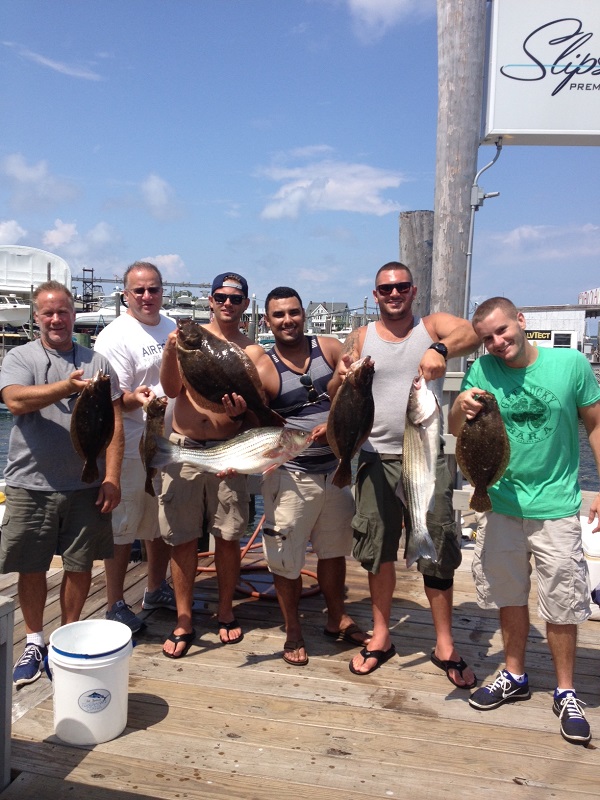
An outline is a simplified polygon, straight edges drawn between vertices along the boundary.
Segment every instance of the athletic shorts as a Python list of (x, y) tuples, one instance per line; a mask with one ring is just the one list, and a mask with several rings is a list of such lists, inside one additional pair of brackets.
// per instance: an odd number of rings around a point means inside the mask
[[(221, 538), (226, 541), (239, 541), (248, 527), (250, 498), (246, 475), (236, 475), (222, 479), (213, 474), (200, 471), (195, 465), (187, 463), (172, 463), (163, 468), (161, 493), (158, 498), (160, 534), (166, 543), (174, 546), (186, 543), (203, 535), (205, 518), (208, 531), (216, 538)], [(169, 438), (172, 442), (190, 447), (204, 447), (206, 443), (194, 442), (174, 432)]]
[(18, 572), (25, 574), (45, 572), (50, 568), (53, 556), (57, 554), (62, 557), (64, 570), (70, 572), (86, 572), (91, 570), (94, 561), (113, 557), (113, 543), (111, 514), (102, 514), (96, 504), (99, 491), (98, 487), (67, 492), (45, 492), (7, 486), (5, 491), (6, 497), (6, 508), (0, 538), (0, 573)]
[[(361, 450), (359, 460), (355, 486), (356, 512), (352, 521), (354, 532), (353, 555), (365, 569), (374, 574), (378, 574), (381, 563), (396, 562), (404, 522), (408, 541), (411, 525), (407, 510), (396, 493), (396, 489), (401, 478), (402, 455), (382, 455)], [(444, 580), (452, 580), (456, 568), (460, 565), (462, 557), (456, 534), (456, 527), (452, 502), (453, 493), (452, 482), (444, 455), (439, 454), (437, 464), (434, 509), (426, 515), (426, 523), (438, 555), (438, 562), (433, 564), (430, 559), (421, 559), (417, 562), (418, 570), (424, 575)]]
[(581, 526), (578, 516), (549, 520), (522, 519), (489, 512), (479, 518), (472, 570), (475, 581), (478, 606), (487, 609), (527, 605), (531, 586), (531, 556), (536, 568), (538, 587), (538, 605), (540, 616), (547, 621), (559, 625), (578, 624), (590, 617), (588, 570), (582, 547)]
[(354, 502), (349, 488), (340, 489), (331, 483), (333, 474), (312, 474), (280, 468), (263, 477), (262, 490), (264, 504), (265, 522), (263, 526), (263, 549), (270, 571), (285, 578), (297, 579), (304, 565), (307, 546), (310, 540), (313, 550), (320, 560), (349, 555), (352, 547), (352, 534), (351, 521), (354, 510)]
[(121, 474), (121, 501), (113, 513), (112, 521), (114, 541), (118, 546), (133, 543), (136, 539), (145, 540), (152, 540), (160, 536), (158, 524), (158, 503), (157, 498), (150, 495), (145, 491), (146, 471), (140, 459), (124, 459)]

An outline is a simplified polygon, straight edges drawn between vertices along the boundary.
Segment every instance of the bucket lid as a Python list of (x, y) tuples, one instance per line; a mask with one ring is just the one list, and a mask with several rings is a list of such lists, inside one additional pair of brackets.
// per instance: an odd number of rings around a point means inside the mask
[(56, 629), (50, 636), (50, 647), (57, 653), (66, 657), (88, 659), (109, 656), (121, 650), (130, 643), (132, 635), (130, 628), (122, 623), (111, 620), (95, 620), (90, 619), (67, 624)]
[(582, 542), (585, 555), (594, 558), (600, 558), (600, 530), (596, 533), (591, 533), (597, 524), (596, 520), (591, 524), (587, 522), (587, 518), (581, 521), (582, 529)]

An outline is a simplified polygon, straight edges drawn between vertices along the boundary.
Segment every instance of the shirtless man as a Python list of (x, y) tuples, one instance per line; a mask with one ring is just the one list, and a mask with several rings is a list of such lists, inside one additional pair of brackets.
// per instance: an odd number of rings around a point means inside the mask
[[(233, 613), (233, 599), (240, 572), (240, 539), (247, 527), (249, 515), (249, 498), (246, 475), (219, 476), (201, 471), (191, 464), (169, 464), (162, 471), (162, 488), (159, 498), (159, 521), (162, 538), (172, 546), (171, 569), (177, 607), (177, 625), (163, 645), (164, 656), (179, 659), (186, 654), (195, 637), (192, 621), (193, 589), (197, 568), (197, 540), (202, 531), (202, 518), (207, 517), (210, 531), (215, 539), (215, 561), (219, 596), (217, 616), (221, 643), (234, 644), (242, 641), (243, 633)], [(163, 389), (168, 397), (176, 398), (173, 406), (171, 442), (202, 448), (233, 437), (240, 432), (243, 416), (235, 402), (227, 404), (230, 413), (209, 411), (196, 404), (182, 383), (177, 362), (176, 336), (176, 331), (169, 336), (163, 355), (160, 378)], [(242, 316), (249, 304), (247, 282), (240, 274), (227, 272), (217, 276), (213, 282), (209, 302), (213, 315), (212, 321), (204, 327), (218, 337), (239, 345), (255, 363), (265, 351), (241, 332), (239, 327)]]

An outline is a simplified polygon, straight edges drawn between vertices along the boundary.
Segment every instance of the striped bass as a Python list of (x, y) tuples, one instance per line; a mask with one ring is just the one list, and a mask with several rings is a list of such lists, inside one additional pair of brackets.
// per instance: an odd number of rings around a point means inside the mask
[(232, 470), (242, 474), (263, 474), (272, 470), (295, 457), (309, 446), (310, 432), (291, 428), (265, 427), (250, 430), (240, 434), (220, 444), (204, 448), (200, 447), (196, 448), (177, 445), (161, 437), (156, 437), (156, 454), (152, 462), (153, 467), (160, 468), (169, 463), (192, 463), (204, 472), (219, 473)]
[(435, 564), (438, 559), (436, 549), (427, 528), (426, 517), (428, 511), (433, 511), (436, 477), (436, 465), (440, 447), (440, 410), (436, 396), (427, 386), (426, 381), (421, 377), (417, 377), (413, 381), (409, 396), (406, 418), (403, 445), (402, 474), (403, 501), (408, 509), (412, 527), (406, 552), (406, 562), (408, 568), (420, 558), (430, 559)]

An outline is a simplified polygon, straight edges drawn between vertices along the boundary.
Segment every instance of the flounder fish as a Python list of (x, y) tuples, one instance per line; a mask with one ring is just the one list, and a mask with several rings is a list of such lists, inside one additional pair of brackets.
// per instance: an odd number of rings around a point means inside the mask
[(142, 462), (146, 470), (145, 490), (150, 496), (155, 496), (152, 480), (156, 474), (157, 469), (151, 465), (157, 449), (156, 442), (156, 437), (164, 437), (164, 421), (168, 400), (166, 396), (155, 397), (145, 403), (143, 407), (146, 414), (146, 419), (144, 431), (140, 440), (139, 450)]
[(77, 398), (71, 418), (70, 432), (73, 445), (75, 450), (84, 461), (81, 479), (83, 483), (92, 483), (99, 479), (99, 471), (97, 465), (97, 460), (104, 451), (112, 438), (114, 430), (114, 410), (111, 397), (111, 385), (110, 376), (104, 374), (102, 370), (98, 370), (94, 377), (90, 379)]
[(370, 434), (374, 417), (374, 403), (372, 393), (372, 385), (374, 373), (374, 361), (368, 356), (351, 363), (345, 378), (332, 403), (328, 417), (327, 428), (327, 440), (334, 454), (340, 460), (331, 482), (340, 488), (351, 484), (351, 460)]
[(470, 508), (478, 512), (492, 511), (492, 505), (487, 489), (498, 481), (504, 473), (510, 458), (510, 444), (496, 399), (492, 393), (482, 392), (475, 395), (475, 399), (482, 404), (482, 408), (474, 418), (465, 421), (458, 434), (455, 454), (458, 465), (465, 478), (475, 487), (470, 502)]
[(310, 432), (291, 428), (265, 427), (244, 432), (227, 441), (210, 447), (200, 448), (187, 447), (174, 444), (163, 438), (157, 437), (156, 441), (157, 449), (151, 466), (159, 468), (169, 463), (192, 463), (205, 472), (217, 473), (232, 469), (241, 474), (265, 474), (293, 458), (309, 446)]
[(422, 377), (414, 379), (410, 392), (406, 415), (403, 445), (402, 472), (402, 480), (397, 492), (401, 497), (408, 511), (411, 523), (411, 528), (406, 551), (406, 562), (408, 568), (420, 558), (430, 559), (433, 563), (437, 563), (437, 553), (427, 527), (426, 518), (428, 512), (433, 510), (435, 490), (437, 460), (440, 449), (440, 410), (436, 396), (427, 386), (426, 382)]
[(282, 426), (286, 423), (281, 416), (269, 408), (266, 402), (260, 379), (254, 363), (237, 344), (219, 338), (193, 320), (186, 320), (178, 322), (177, 350), (178, 360), (183, 383), (192, 397), (201, 407), (217, 412), (224, 412), (222, 397), (226, 394), (236, 393), (243, 397), (249, 410), (255, 414), (258, 420), (259, 426)]

